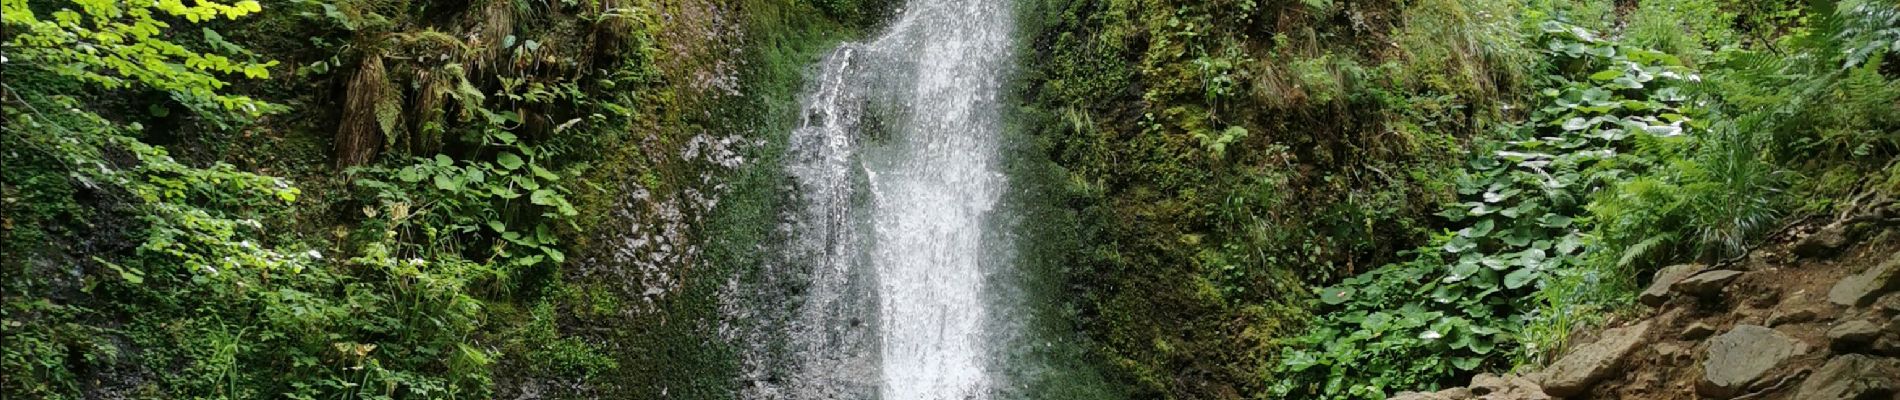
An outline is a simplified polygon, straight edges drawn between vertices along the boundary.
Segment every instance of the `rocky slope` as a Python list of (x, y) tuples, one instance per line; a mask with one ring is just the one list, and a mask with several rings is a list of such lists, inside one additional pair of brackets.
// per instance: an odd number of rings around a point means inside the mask
[[(1601, 331), (1576, 333), (1562, 356), (1541, 371), (1507, 376), (1480, 375), (1469, 386), (1430, 393), (1401, 393), (1396, 399), (1415, 400), (1487, 399), (1900, 399), (1900, 230), (1891, 229), (1866, 235), (1851, 235), (1835, 225), (1787, 232), (1745, 258), (1711, 265), (1687, 264), (1661, 269), (1639, 299), (1648, 308), (1632, 318), (1611, 321)], [(1854, 244), (1853, 236), (1872, 237)]]

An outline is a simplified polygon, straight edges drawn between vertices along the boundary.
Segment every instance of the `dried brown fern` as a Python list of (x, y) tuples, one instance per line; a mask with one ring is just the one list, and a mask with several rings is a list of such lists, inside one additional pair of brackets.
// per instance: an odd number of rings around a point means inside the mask
[(442, 145), (443, 121), (447, 104), (442, 101), (455, 88), (457, 75), (462, 70), (456, 67), (453, 72), (445, 68), (420, 69), (415, 75), (419, 86), (411, 105), (413, 116), (412, 139), (409, 144), (409, 150), (414, 154), (428, 154), (438, 151)]
[(498, 65), (497, 63), (506, 50), (504, 45), (507, 38), (515, 34), (515, 28), (518, 10), (513, 0), (489, 0), (483, 6), (480, 13), (471, 16), (474, 20), (470, 31), (468, 47), (476, 49), (472, 62), (475, 71), (479, 74), (485, 71), (493, 71)]
[(336, 164), (340, 167), (358, 166), (372, 162), (380, 151), (385, 139), (384, 125), (379, 117), (379, 110), (395, 91), (390, 82), (381, 54), (366, 54), (346, 88), (343, 114), (335, 136)]

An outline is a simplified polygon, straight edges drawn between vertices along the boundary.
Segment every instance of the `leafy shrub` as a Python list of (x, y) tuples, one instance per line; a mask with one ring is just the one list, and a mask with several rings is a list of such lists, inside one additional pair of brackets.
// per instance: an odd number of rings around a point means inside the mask
[(1631, 159), (1627, 152), (1644, 140), (1679, 140), (1696, 127), (1680, 108), (1688, 99), (1680, 85), (1692, 77), (1674, 56), (1609, 42), (1582, 28), (1557, 21), (1541, 22), (1539, 45), (1558, 71), (1587, 71), (1545, 77), (1544, 100), (1548, 102), (1497, 151), (1474, 159), (1456, 182), (1462, 199), (1439, 214), (1464, 227), (1435, 237), (1429, 246), (1412, 251), (1413, 260), (1382, 267), (1319, 291), (1316, 307), (1323, 310), (1305, 335), (1291, 340), (1278, 371), (1283, 380), (1273, 388), (1281, 396), (1332, 398), (1383, 398), (1390, 390), (1428, 388), (1480, 370), (1505, 366), (1510, 357), (1536, 351), (1521, 334), (1542, 312), (1533, 296), (1553, 277), (1577, 269), (1592, 245), (1582, 204), (1598, 189), (1630, 177), (1645, 161)]
[[(246, 16), (262, 8), (257, 2), (75, 2), (76, 9), (8, 0), (1, 4), (9, 34), (0, 111), (4, 111), (6, 250), (32, 256), (6, 259), (4, 367), (9, 376), (0, 386), (6, 397), (61, 398), (118, 394), (130, 397), (256, 398), (451, 398), (488, 396), (496, 357), (490, 306), (527, 287), (517, 280), (565, 261), (563, 244), (552, 234), (577, 214), (551, 161), (562, 159), (566, 147), (523, 143), (510, 130), (523, 124), (516, 113), (491, 111), (479, 100), (466, 104), (470, 159), (436, 156), (406, 167), (371, 167), (358, 171), (369, 204), (353, 233), (339, 227), (339, 243), (301, 236), (279, 224), (294, 212), (303, 192), (284, 179), (246, 172), (224, 162), (180, 160), (150, 139), (129, 97), (154, 92), (192, 112), (185, 117), (213, 126), (245, 127), (284, 107), (228, 92), (227, 76), (265, 78), (274, 62), (242, 61), (257, 56), (205, 28), (199, 42), (177, 41), (173, 23)], [(574, 99), (583, 95), (572, 85), (515, 82), (491, 101), (512, 106)], [(598, 350), (543, 331), (527, 339), (552, 343), (560, 360), (576, 362), (578, 375), (602, 368)], [(552, 128), (555, 133), (602, 117), (578, 118)], [(195, 133), (174, 127), (169, 136)]]

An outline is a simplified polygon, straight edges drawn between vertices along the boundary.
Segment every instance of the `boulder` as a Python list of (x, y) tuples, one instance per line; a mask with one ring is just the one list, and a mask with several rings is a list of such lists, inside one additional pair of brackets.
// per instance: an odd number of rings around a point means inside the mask
[(1639, 294), (1639, 301), (1654, 308), (1666, 303), (1671, 293), (1670, 287), (1679, 281), (1702, 268), (1699, 264), (1679, 264), (1663, 268), (1654, 274), (1654, 277), (1650, 286)]
[(1770, 315), (1767, 321), (1767, 326), (1774, 327), (1789, 324), (1801, 323), (1813, 321), (1817, 319), (1821, 312), (1812, 307), (1796, 307), (1796, 308), (1785, 310), (1779, 310)]
[(1415, 392), (1408, 391), (1404, 392), (1399, 392), (1388, 399), (1391, 400), (1465, 400), (1463, 399), (1450, 398), (1439, 395), (1437, 393)]
[(1850, 243), (1847, 226), (1843, 224), (1830, 224), (1811, 234), (1800, 239), (1794, 247), (1793, 252), (1798, 256), (1806, 258), (1820, 258), (1831, 257), (1837, 254)]
[(1474, 397), (1470, 389), (1460, 387), (1445, 389), (1435, 393), (1438, 396), (1454, 400), (1463, 400), (1470, 399)]
[(1707, 337), (1715, 333), (1717, 327), (1704, 322), (1696, 322), (1685, 328), (1680, 337), (1684, 340), (1699, 340)]
[(1872, 308), (1883, 311), (1890, 314), (1900, 314), (1900, 292), (1893, 292), (1882, 296), (1873, 302)]
[(1790, 358), (1807, 352), (1807, 346), (1798, 340), (1766, 327), (1755, 325), (1739, 325), (1728, 332), (1710, 339), (1703, 365), (1703, 376), (1696, 386), (1698, 394), (1723, 400), (1739, 394), (1750, 385), (1761, 379), (1764, 375)]
[(1595, 342), (1579, 347), (1560, 358), (1543, 371), (1546, 375), (1542, 381), (1543, 392), (1555, 397), (1569, 397), (1584, 393), (1592, 385), (1606, 377), (1620, 372), (1623, 362), (1643, 341), (1652, 325), (1651, 321), (1645, 321), (1634, 326), (1612, 329), (1603, 332), (1600, 339)]
[(1469, 389), (1460, 387), (1441, 390), (1437, 392), (1401, 392), (1390, 398), (1390, 400), (1468, 400), (1474, 398), (1472, 391)]
[(1839, 281), (1829, 292), (1829, 301), (1844, 306), (1868, 306), (1883, 294), (1900, 288), (1900, 252), (1897, 252), (1886, 261), (1861, 273), (1848, 276)]
[(1900, 362), (1893, 359), (1880, 359), (1863, 355), (1851, 354), (1833, 358), (1802, 382), (1794, 398), (1804, 400), (1849, 400), (1885, 398), (1895, 393), (1896, 387), (1895, 376), (1900, 374)]
[(1712, 270), (1695, 274), (1681, 280), (1672, 285), (1672, 289), (1679, 292), (1700, 297), (1707, 297), (1719, 295), (1726, 286), (1742, 275), (1741, 271), (1727, 270)]
[(1669, 365), (1687, 365), (1693, 363), (1693, 353), (1692, 349), (1676, 342), (1662, 342), (1652, 346), (1657, 357), (1656, 359)]
[(1900, 337), (1894, 337), (1890, 336), (1877, 339), (1871, 347), (1871, 352), (1877, 355), (1889, 357), (1900, 357)]
[(1508, 375), (1500, 376), (1489, 374), (1481, 374), (1473, 378), (1466, 394), (1473, 396), (1479, 400), (1551, 400), (1550, 396), (1545, 394), (1545, 390), (1532, 379), (1524, 376), (1516, 375)]
[(1830, 348), (1838, 352), (1845, 352), (1866, 347), (1879, 337), (1881, 329), (1878, 325), (1866, 321), (1856, 320), (1840, 324), (1827, 332), (1827, 336), (1830, 340)]

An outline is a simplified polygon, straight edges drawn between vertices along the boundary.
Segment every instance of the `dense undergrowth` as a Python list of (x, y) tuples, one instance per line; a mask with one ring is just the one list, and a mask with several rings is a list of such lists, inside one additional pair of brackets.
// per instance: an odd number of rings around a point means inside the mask
[(1070, 180), (1062, 200), (1085, 227), (1067, 278), (1076, 322), (1141, 398), (1380, 398), (1392, 392), (1460, 383), (1474, 373), (1538, 365), (1575, 327), (1627, 306), (1635, 286), (1661, 265), (1692, 261), (1715, 262), (1739, 255), (1785, 220), (1853, 213), (1854, 201), (1895, 192), (1895, 113), (1894, 8), (1890, 2), (1546, 1), (1241, 2), (1039, 2), (1032, 70), (1024, 96), (1050, 154)]
[[(715, 129), (765, 141), (789, 118), (788, 99), (813, 52), (882, 15), (882, 2), (801, 2), (483, 1), (475, 2), (335, 1), (137, 2), (8, 0), (4, 3), (5, 219), (5, 347), (0, 395), (25, 398), (484, 398), (528, 393), (547, 396), (642, 396), (649, 388), (717, 398), (730, 389), (730, 357), (665, 347), (705, 341), (705, 332), (653, 329), (621, 282), (598, 271), (622, 268), (609, 258), (578, 269), (579, 259), (610, 252), (593, 243), (618, 221), (599, 217), (629, 206), (635, 190), (675, 194), (718, 168), (678, 156), (698, 136)], [(710, 293), (695, 292), (675, 308), (711, 310)], [(758, 119), (707, 120), (714, 110)]]

